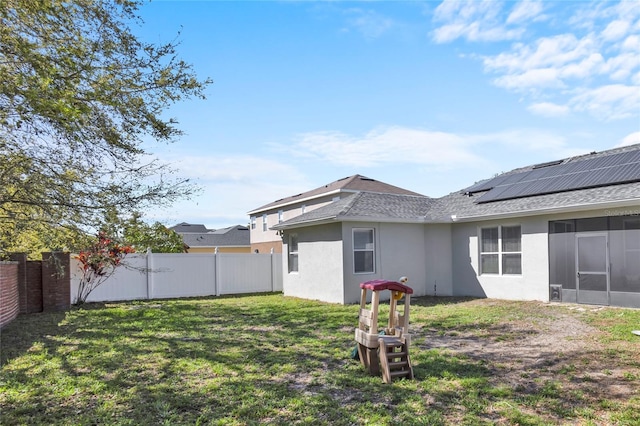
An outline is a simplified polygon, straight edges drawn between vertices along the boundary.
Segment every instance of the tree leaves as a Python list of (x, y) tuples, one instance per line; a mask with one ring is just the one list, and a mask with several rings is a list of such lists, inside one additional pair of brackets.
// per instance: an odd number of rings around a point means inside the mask
[(130, 30), (131, 23), (141, 22), (135, 13), (140, 2), (124, 0), (77, 0), (70, 2), (55, 0), (3, 0), (0, 4), (0, 220), (29, 220), (33, 218), (72, 227), (87, 228), (95, 225), (106, 209), (113, 208), (127, 212), (170, 203), (177, 199), (191, 196), (195, 189), (187, 180), (174, 177), (170, 167), (153, 159), (141, 146), (142, 138), (149, 136), (159, 141), (172, 141), (181, 134), (174, 119), (164, 118), (163, 113), (172, 103), (191, 97), (203, 98), (203, 90), (211, 81), (197, 79), (191, 66), (177, 56), (175, 42), (155, 46), (140, 40)]

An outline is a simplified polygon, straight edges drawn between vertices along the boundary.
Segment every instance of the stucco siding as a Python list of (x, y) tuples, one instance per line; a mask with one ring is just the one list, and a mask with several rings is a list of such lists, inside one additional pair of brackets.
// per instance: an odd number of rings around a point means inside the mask
[[(343, 304), (343, 263), (341, 233), (341, 224), (329, 224), (317, 226), (301, 228), (288, 232), (285, 236), (285, 243), (283, 247), (283, 295)], [(298, 233), (298, 272), (288, 272), (288, 235), (292, 233)]]
[[(427, 279), (426, 272), (426, 248), (424, 242), (424, 224), (402, 224), (370, 222), (344, 222), (343, 227), (345, 276), (344, 281), (344, 303), (358, 303), (360, 296), (360, 289), (359, 284), (365, 281), (376, 279), (397, 280), (404, 275), (409, 278), (408, 285), (414, 289), (415, 295), (425, 295)], [(375, 233), (375, 273), (355, 273), (353, 255), (353, 228), (373, 228)], [(389, 294), (382, 294), (383, 299), (388, 298)]]
[[(548, 223), (545, 218), (537, 217), (526, 218), (453, 224), (453, 296), (470, 296), (517, 300), (535, 300), (548, 301), (549, 288), (548, 275)], [(480, 258), (480, 246), (478, 238), (481, 227), (502, 226), (512, 225), (521, 225), (521, 233), (522, 275), (506, 275), (480, 274), (479, 262)]]
[(452, 244), (451, 225), (447, 224), (431, 224), (424, 226), (425, 264), (426, 278), (424, 295), (449, 296), (453, 296), (453, 284), (452, 271), (453, 267), (452, 258)]

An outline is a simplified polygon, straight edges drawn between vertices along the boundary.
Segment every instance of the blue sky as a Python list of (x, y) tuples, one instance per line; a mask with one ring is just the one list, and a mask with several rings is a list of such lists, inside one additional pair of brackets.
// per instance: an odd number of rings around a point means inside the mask
[(140, 9), (144, 24), (134, 29), (146, 41), (169, 42), (180, 32), (179, 56), (193, 65), (199, 77), (211, 77), (215, 82), (206, 90), (207, 100), (188, 100), (171, 107), (167, 114), (177, 119), (185, 135), (171, 145), (148, 145), (149, 150), (162, 160), (172, 163), (182, 176), (192, 178), (203, 190), (196, 198), (148, 214), (170, 225), (180, 222), (201, 223), (213, 229), (248, 222), (247, 211), (283, 197), (309, 190), (349, 175), (360, 174), (436, 198), (468, 186), (477, 181), (517, 167), (640, 142), (640, 2), (532, 1), (364, 1), (360, 2), (155, 0)]

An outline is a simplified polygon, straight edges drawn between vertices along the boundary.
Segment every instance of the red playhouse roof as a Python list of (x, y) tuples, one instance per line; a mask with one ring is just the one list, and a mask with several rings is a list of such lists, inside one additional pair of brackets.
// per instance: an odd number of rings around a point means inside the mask
[(360, 284), (360, 289), (368, 289), (374, 291), (381, 291), (385, 290), (398, 291), (408, 294), (413, 294), (413, 288), (409, 287), (398, 282), (385, 280), (371, 280)]

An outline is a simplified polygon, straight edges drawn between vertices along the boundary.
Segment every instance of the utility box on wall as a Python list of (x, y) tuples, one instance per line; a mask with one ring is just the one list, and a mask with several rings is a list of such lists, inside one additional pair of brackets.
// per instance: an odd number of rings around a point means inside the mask
[(550, 287), (550, 291), (549, 300), (553, 302), (561, 302), (562, 300), (562, 285), (560, 284), (551, 284)]

